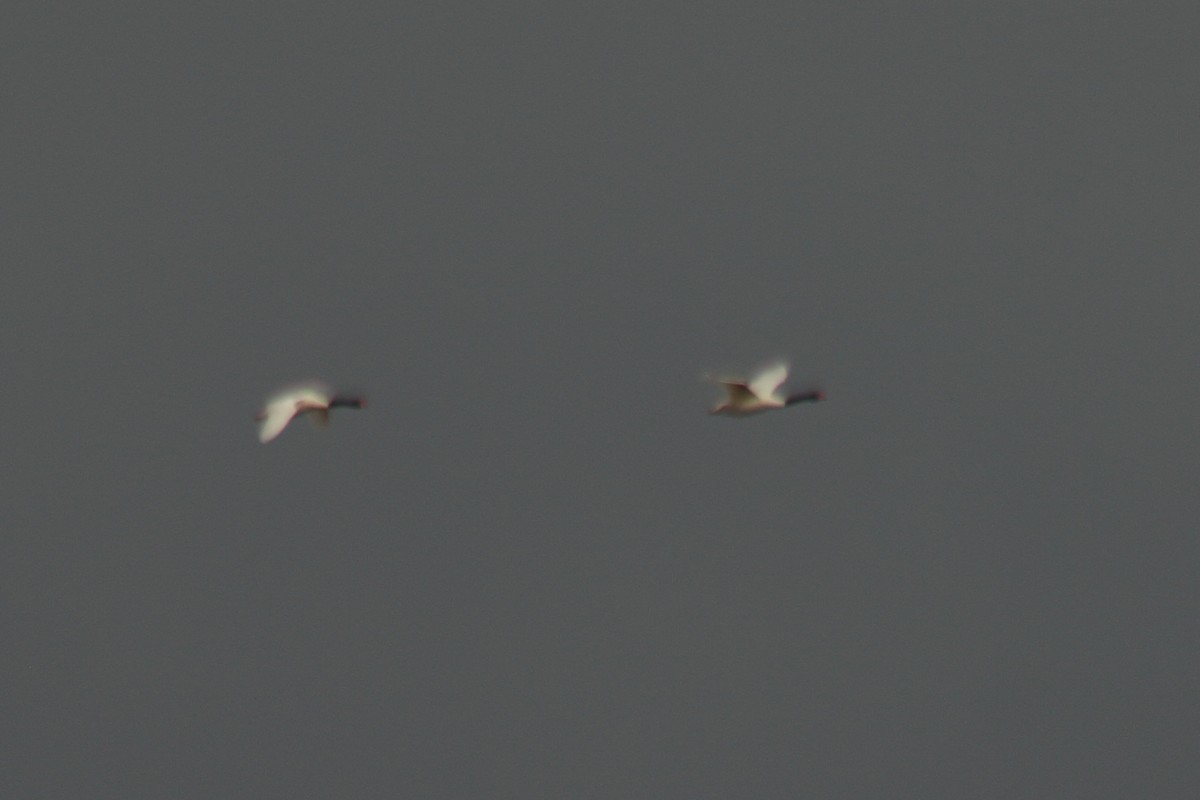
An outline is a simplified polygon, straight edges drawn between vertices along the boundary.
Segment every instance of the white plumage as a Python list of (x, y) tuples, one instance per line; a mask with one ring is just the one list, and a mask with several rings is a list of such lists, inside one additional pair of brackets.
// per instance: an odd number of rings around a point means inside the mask
[(790, 367), (784, 362), (775, 362), (762, 369), (749, 380), (735, 379), (719, 379), (715, 381), (727, 390), (727, 399), (711, 409), (709, 413), (733, 416), (745, 416), (788, 406), (799, 402), (824, 400), (824, 394), (818, 390), (809, 390), (789, 395), (780, 392), (780, 388), (788, 377)]

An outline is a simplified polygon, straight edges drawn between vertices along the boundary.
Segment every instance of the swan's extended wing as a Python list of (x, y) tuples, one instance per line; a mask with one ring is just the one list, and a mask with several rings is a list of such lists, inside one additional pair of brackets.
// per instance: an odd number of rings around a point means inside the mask
[(328, 406), (330, 393), (327, 386), (319, 382), (312, 381), (283, 389), (270, 397), (257, 417), (260, 422), (259, 433), (260, 442), (266, 443), (277, 437), (286, 427), (297, 413), (308, 408)]
[(789, 370), (788, 364), (782, 362), (778, 362), (767, 367), (755, 375), (749, 383), (749, 391), (762, 400), (769, 400), (773, 398), (780, 385), (786, 380)]

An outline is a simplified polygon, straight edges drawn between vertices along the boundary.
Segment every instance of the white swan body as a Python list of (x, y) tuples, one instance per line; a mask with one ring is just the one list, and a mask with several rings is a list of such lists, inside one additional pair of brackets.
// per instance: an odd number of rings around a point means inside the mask
[(315, 424), (327, 426), (330, 409), (338, 407), (362, 408), (366, 406), (366, 400), (360, 396), (335, 395), (327, 384), (317, 381), (310, 381), (282, 389), (270, 397), (256, 417), (259, 423), (259, 442), (266, 443), (277, 437), (295, 417), (311, 412)]
[(719, 379), (715, 382), (727, 389), (727, 399), (710, 409), (710, 413), (732, 416), (746, 416), (784, 407), (800, 402), (825, 400), (825, 395), (819, 390), (810, 390), (788, 395), (781, 393), (780, 388), (787, 379), (789, 368), (785, 362), (776, 362), (764, 368), (749, 380), (733, 379)]

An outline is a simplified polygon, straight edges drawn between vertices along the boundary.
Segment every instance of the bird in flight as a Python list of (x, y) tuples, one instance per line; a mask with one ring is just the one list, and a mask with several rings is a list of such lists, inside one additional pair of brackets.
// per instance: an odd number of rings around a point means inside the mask
[(277, 437), (295, 417), (310, 413), (315, 424), (323, 427), (328, 424), (330, 410), (337, 407), (362, 408), (366, 406), (365, 398), (355, 395), (334, 394), (328, 385), (318, 381), (310, 381), (281, 389), (270, 397), (255, 417), (259, 424), (259, 440), (264, 444)]
[(776, 362), (764, 368), (749, 380), (731, 379), (716, 379), (716, 383), (725, 387), (728, 396), (724, 401), (710, 409), (710, 413), (731, 416), (746, 416), (803, 402), (821, 401), (825, 399), (824, 393), (815, 389), (785, 395), (780, 392), (780, 388), (788, 376), (789, 368), (785, 362)]

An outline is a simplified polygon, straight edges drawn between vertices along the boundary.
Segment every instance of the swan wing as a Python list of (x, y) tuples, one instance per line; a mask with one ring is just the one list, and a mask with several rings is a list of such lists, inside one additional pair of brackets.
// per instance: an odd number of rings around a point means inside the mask
[(788, 377), (789, 366), (783, 362), (777, 362), (762, 369), (749, 383), (749, 391), (759, 399), (767, 401), (773, 399), (778, 389)]
[(260, 423), (259, 430), (259, 442), (266, 443), (277, 437), (297, 414), (309, 410), (327, 408), (330, 397), (330, 390), (322, 383), (313, 381), (289, 387), (281, 390), (270, 397), (257, 417)]
[(274, 439), (284, 430), (296, 413), (296, 407), (294, 402), (276, 402), (268, 403), (258, 417), (260, 423), (258, 435), (260, 442), (266, 443)]
[(718, 382), (726, 389), (728, 396), (728, 401), (730, 405), (736, 408), (756, 400), (756, 396), (752, 390), (744, 381), (723, 380)]

